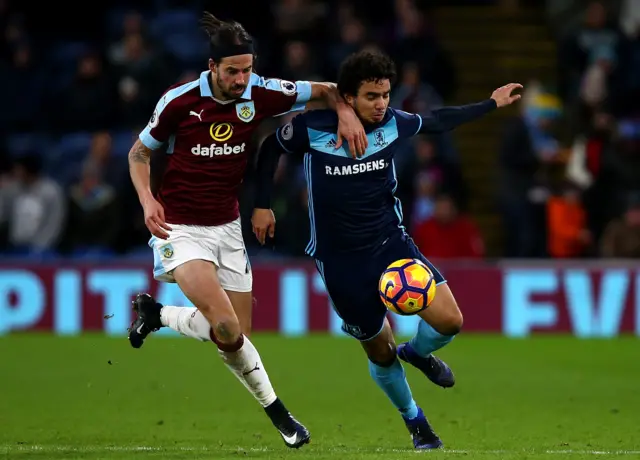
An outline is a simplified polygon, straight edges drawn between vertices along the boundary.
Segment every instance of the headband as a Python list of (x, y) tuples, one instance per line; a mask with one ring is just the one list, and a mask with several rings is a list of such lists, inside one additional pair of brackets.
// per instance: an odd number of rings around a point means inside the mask
[(235, 56), (239, 55), (248, 54), (254, 55), (254, 49), (252, 43), (246, 43), (242, 44), (237, 44), (221, 46), (210, 46), (210, 58), (217, 62), (218, 61), (225, 57)]

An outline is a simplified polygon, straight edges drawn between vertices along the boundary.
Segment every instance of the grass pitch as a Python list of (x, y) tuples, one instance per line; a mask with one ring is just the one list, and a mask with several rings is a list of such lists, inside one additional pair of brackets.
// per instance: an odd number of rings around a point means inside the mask
[[(151, 338), (141, 350), (130, 349), (126, 338), (109, 338), (99, 335), (65, 338), (42, 335), (14, 335), (0, 338), (0, 458), (73, 459), (235, 459), (239, 458), (378, 459), (415, 458), (416, 454), (399, 415), (369, 377), (365, 357), (355, 340), (319, 336), (291, 339), (268, 335), (253, 336), (277, 392), (295, 416), (309, 427), (313, 442), (296, 452), (287, 449), (257, 403), (221, 363), (213, 345), (186, 338)], [(640, 458), (640, 373), (638, 339), (590, 340), (550, 337), (521, 340), (463, 334), (438, 354), (452, 366), (457, 376), (456, 388), (444, 390), (435, 386), (414, 369), (405, 365), (414, 396), (447, 446), (444, 451), (422, 453), (434, 459), (549, 459)]]

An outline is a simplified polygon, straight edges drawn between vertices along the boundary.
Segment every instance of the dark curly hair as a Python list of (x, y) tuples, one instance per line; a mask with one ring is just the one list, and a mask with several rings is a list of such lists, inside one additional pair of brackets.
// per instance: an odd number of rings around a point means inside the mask
[(376, 82), (382, 80), (388, 79), (393, 86), (397, 77), (396, 66), (392, 59), (387, 55), (381, 52), (363, 51), (351, 54), (342, 63), (339, 71), (337, 85), (339, 93), (343, 96), (347, 94), (356, 96), (361, 85), (365, 82), (372, 81)]

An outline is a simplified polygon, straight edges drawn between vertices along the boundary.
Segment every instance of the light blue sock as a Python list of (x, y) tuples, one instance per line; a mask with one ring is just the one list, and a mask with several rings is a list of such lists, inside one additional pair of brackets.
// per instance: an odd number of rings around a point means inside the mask
[(392, 365), (388, 367), (383, 367), (369, 361), (369, 370), (371, 376), (377, 384), (385, 393), (389, 398), (393, 404), (406, 418), (412, 419), (418, 416), (418, 408), (414, 400), (408, 383), (406, 379), (405, 370), (397, 358)]
[(411, 346), (420, 356), (425, 357), (437, 350), (443, 347), (452, 341), (455, 335), (446, 336), (439, 333), (431, 326), (423, 320), (421, 319), (418, 326), (418, 330), (415, 336), (409, 342)]

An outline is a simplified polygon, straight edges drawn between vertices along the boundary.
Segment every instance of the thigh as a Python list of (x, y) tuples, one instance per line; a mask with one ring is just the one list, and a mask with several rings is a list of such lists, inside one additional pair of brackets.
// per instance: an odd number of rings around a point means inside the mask
[(435, 297), (428, 308), (418, 313), (419, 316), (440, 333), (444, 335), (454, 335), (460, 332), (463, 322), (463, 317), (451, 290), (447, 282), (437, 286)]
[(387, 312), (380, 298), (378, 291), (378, 282), (379, 274), (376, 275), (375, 270), (370, 270), (366, 260), (361, 262), (346, 259), (342, 260), (320, 261), (316, 259), (316, 266), (323, 279), (328, 295), (337, 314), (343, 321), (342, 329), (347, 334), (361, 341), (367, 341), (373, 339), (382, 331)]
[(182, 225), (172, 225), (172, 229), (167, 240), (163, 240), (156, 237), (152, 237), (149, 242), (149, 246), (152, 248), (154, 256), (154, 265), (153, 272), (155, 280), (166, 282), (176, 282), (173, 271), (178, 267), (188, 262), (198, 260), (203, 261), (207, 261), (214, 264), (218, 264), (216, 253), (206, 243), (206, 235), (197, 227)]
[(435, 296), (428, 308), (420, 312), (419, 316), (432, 326), (435, 329), (442, 334), (451, 335), (458, 333), (462, 325), (462, 315), (456, 301), (450, 288), (444, 277), (433, 263), (426, 258), (419, 250), (411, 238), (407, 237), (396, 241), (392, 247), (388, 259), (390, 263), (396, 260), (404, 258), (411, 258), (421, 260), (424, 264), (428, 266), (432, 273), (437, 286)]
[(180, 288), (185, 295), (203, 314), (209, 321), (221, 341), (232, 341), (240, 335), (240, 329), (237, 317), (228, 296), (219, 283), (215, 267), (212, 263), (201, 260), (191, 260), (177, 267), (174, 271), (174, 277)]
[[(210, 237), (210, 243), (218, 248), (217, 253), (217, 257), (218, 275), (221, 285), (225, 290), (240, 293), (248, 293), (249, 298), (251, 297), (252, 283), (252, 271), (248, 256), (243, 239), (240, 219), (221, 226), (213, 228)], [(250, 301), (248, 306), (251, 307)]]
[[(437, 286), (446, 283), (446, 280), (442, 274), (435, 265), (422, 254), (411, 238), (407, 237), (402, 244), (402, 253), (405, 254), (405, 257), (397, 257), (396, 260), (400, 258), (408, 258), (417, 259), (423, 262), (429, 268), (433, 275), (434, 280)], [(398, 252), (400, 253), (400, 249)]]

